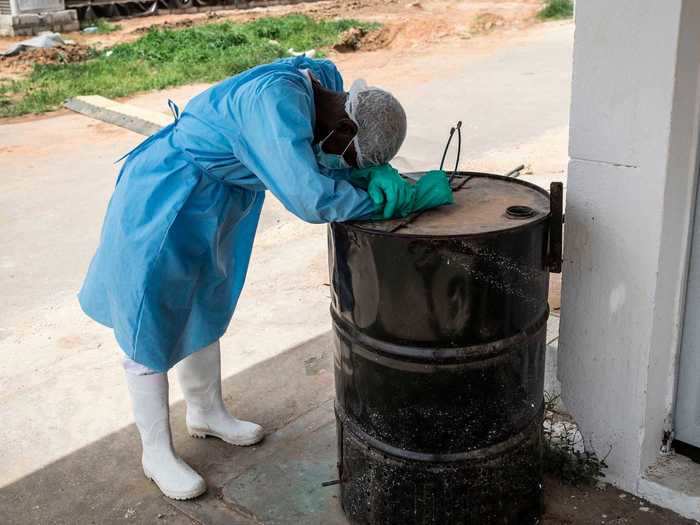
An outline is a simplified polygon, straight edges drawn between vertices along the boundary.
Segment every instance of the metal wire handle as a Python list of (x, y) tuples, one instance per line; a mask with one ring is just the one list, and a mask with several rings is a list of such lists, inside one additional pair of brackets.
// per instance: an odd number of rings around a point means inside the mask
[(450, 177), (449, 181), (452, 182), (458, 170), (461, 154), (462, 135), (461, 133), (462, 121), (458, 121), (455, 127), (451, 127), (448, 139), (443, 152), (441, 160), (439, 169), (442, 171), (444, 167), (445, 159), (453, 137), (456, 130), (458, 136), (458, 140), (457, 153), (455, 165), (452, 175)]
[(444, 149), (443, 152), (439, 168), (441, 170), (443, 170), (445, 160), (451, 141), (456, 130), (456, 128), (451, 126), (448, 139)]
[[(463, 187), (472, 177), (468, 177), (459, 184), (458, 187), (452, 187), (451, 183), (458, 171), (461, 154), (461, 149), (462, 137), (461, 133), (462, 121), (458, 121), (455, 127), (451, 127), (448, 139), (443, 152), (440, 164), (440, 170), (443, 170), (444, 165), (447, 153), (453, 137), (456, 131), (458, 136), (458, 140), (457, 155), (454, 169), (449, 179), (450, 187), (451, 185), (453, 191), (457, 191)], [(395, 232), (411, 223), (421, 215), (423, 211), (411, 215), (403, 220), (388, 232), (391, 233)]]
[(458, 121), (456, 128), (458, 135), (458, 144), (457, 155), (454, 169), (452, 174), (450, 177), (449, 182), (451, 183), (458, 171), (460, 160), (461, 154), (462, 138), (461, 129), (462, 125), (462, 121)]

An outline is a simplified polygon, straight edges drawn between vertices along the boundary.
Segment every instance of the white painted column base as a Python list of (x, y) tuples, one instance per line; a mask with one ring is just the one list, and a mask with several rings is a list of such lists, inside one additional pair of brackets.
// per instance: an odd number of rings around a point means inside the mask
[(671, 510), (687, 518), (700, 521), (700, 465), (681, 455), (672, 454), (672, 455), (660, 457), (656, 464), (650, 467), (640, 480), (638, 486), (638, 495), (657, 505)]

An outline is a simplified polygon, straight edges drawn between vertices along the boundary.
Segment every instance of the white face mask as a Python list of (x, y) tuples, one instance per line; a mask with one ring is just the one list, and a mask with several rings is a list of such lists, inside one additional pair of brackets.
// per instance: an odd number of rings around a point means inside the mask
[(318, 164), (328, 169), (334, 170), (339, 169), (347, 169), (351, 167), (344, 158), (344, 155), (347, 151), (352, 143), (354, 136), (349, 142), (341, 154), (333, 154), (323, 151), (323, 145), (336, 130), (332, 130), (316, 147), (317, 148), (315, 152)]

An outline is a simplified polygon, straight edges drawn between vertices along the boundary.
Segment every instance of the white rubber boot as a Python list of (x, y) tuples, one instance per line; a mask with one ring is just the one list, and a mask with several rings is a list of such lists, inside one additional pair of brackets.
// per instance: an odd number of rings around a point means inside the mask
[(239, 420), (229, 414), (224, 404), (222, 396), (221, 378), (220, 347), (218, 341), (186, 357), (178, 367), (178, 372), (181, 385), (187, 405), (186, 425), (191, 436), (201, 438), (212, 436), (234, 445), (247, 446), (255, 444), (263, 439), (263, 428), (255, 423)]
[(186, 463), (176, 455), (172, 443), (169, 419), (168, 388), (167, 374), (136, 375), (127, 373), (127, 383), (132, 400), (136, 425), (140, 434), (143, 448), (142, 463), (144, 474), (156, 484), (164, 495), (172, 499), (183, 500), (194, 498), (207, 491), (204, 479)]

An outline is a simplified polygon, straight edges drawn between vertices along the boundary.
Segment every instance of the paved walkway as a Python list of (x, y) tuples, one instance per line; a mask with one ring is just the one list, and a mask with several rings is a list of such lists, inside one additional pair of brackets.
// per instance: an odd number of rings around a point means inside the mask
[[(0, 290), (0, 421), (0, 487), (29, 475), (133, 423), (120, 363), (121, 355), (110, 331), (85, 318), (74, 299), (97, 243), (104, 212), (119, 168), (113, 162), (141, 140), (139, 135), (78, 115), (66, 114), (0, 125)], [(572, 32), (571, 23), (553, 23), (497, 38), (478, 37), (457, 49), (453, 44), (409, 51), (398, 57), (386, 51), (341, 55), (337, 60), (348, 82), (362, 74), (371, 82), (394, 90), (406, 106), (410, 121), (409, 136), (397, 164), (409, 170), (437, 165), (449, 127), (459, 118), (464, 121), (463, 167), (504, 172), (521, 163), (530, 164), (538, 181), (564, 177)], [(273, 197), (267, 199), (256, 241), (248, 279), (229, 333), (223, 338), (223, 370), (226, 378), (329, 330), (325, 227), (302, 223), (290, 215)], [(167, 111), (166, 99), (172, 98), (182, 105), (205, 86), (186, 87), (141, 95), (130, 102)], [(175, 381), (171, 398), (175, 402), (182, 398)]]
[[(0, 490), (0, 506), (3, 524), (98, 524), (137, 523), (141, 524), (278, 525), (346, 525), (338, 500), (337, 486), (322, 487), (321, 482), (336, 479), (336, 443), (332, 404), (333, 395), (332, 339), (330, 333), (325, 333), (227, 379), (224, 386), (228, 405), (243, 417), (251, 417), (265, 425), (269, 435), (259, 446), (245, 448), (233, 447), (214, 439), (193, 439), (185, 434), (183, 402), (176, 403), (171, 410), (176, 448), (186, 460), (205, 476), (210, 490), (202, 498), (188, 502), (177, 502), (163, 498), (153, 483), (145, 479), (140, 470), (136, 429), (131, 425), (110, 434), (30, 474)], [(546, 482), (547, 512), (542, 523), (546, 525), (582, 524), (688, 525), (692, 523), (610, 488), (578, 490), (563, 486), (551, 479)]]
[[(139, 446), (120, 365), (121, 356), (110, 332), (83, 317), (74, 298), (97, 242), (101, 221), (117, 172), (114, 160), (142, 140), (138, 135), (73, 114), (0, 124), (0, 289), (0, 421), (0, 522), (5, 523), (252, 523), (342, 523), (334, 487), (321, 489), (320, 482), (334, 477), (335, 456), (331, 407), (332, 389), (325, 228), (299, 222), (270, 197), (266, 203), (245, 290), (229, 333), (222, 339), (226, 399), (238, 415), (262, 422), (269, 434), (262, 446), (239, 449), (214, 440), (191, 440), (185, 433), (180, 388), (172, 381), (173, 423), (177, 450), (204, 474), (211, 488), (205, 497), (187, 504), (168, 501), (140, 474)], [(382, 52), (341, 56), (338, 62), (348, 81), (360, 76), (394, 91), (406, 106), (410, 119), (409, 137), (396, 164), (406, 170), (436, 166), (449, 128), (458, 118), (464, 121), (463, 168), (504, 172), (521, 163), (531, 165), (531, 179), (541, 183), (564, 177), (571, 56), (572, 24), (554, 23), (511, 35), (494, 46), (475, 38), (473, 49), (436, 48), (393, 58)], [(585, 507), (607, 505), (622, 518), (635, 515), (634, 520), (608, 523), (674, 523), (653, 509), (644, 514), (632, 498), (600, 501), (598, 490), (589, 496), (549, 483), (550, 523), (599, 523), (603, 520), (570, 503), (573, 498), (593, 498)], [(165, 110), (167, 97), (183, 104), (204, 86), (186, 87), (138, 96), (130, 102)], [(617, 500), (632, 506), (616, 508)]]

